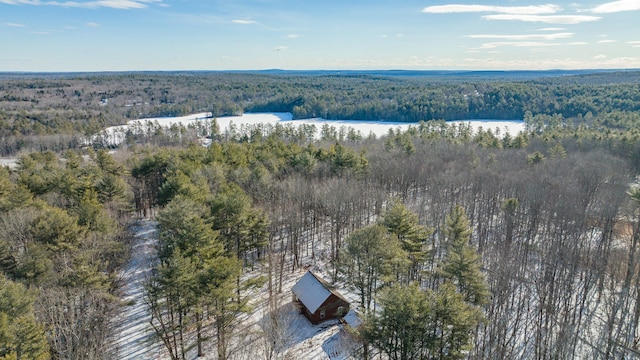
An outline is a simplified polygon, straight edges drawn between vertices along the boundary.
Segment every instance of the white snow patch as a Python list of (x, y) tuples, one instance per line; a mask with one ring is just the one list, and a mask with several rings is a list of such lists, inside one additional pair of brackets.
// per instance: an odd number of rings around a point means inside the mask
[(140, 219), (133, 228), (134, 236), (129, 263), (119, 272), (123, 283), (121, 300), (123, 304), (122, 312), (113, 321), (113, 347), (117, 354), (118, 359), (128, 359), (153, 360), (161, 358), (161, 345), (156, 339), (149, 321), (151, 317), (148, 307), (144, 299), (144, 285), (151, 273), (151, 270), (156, 259), (156, 223), (147, 219)]
[[(338, 130), (343, 127), (347, 129), (351, 128), (365, 137), (372, 134), (379, 138), (387, 135), (390, 129), (405, 131), (411, 126), (416, 126), (416, 123), (385, 121), (339, 120), (328, 120), (320, 118), (300, 119), (294, 121), (292, 113), (247, 113), (242, 115), (216, 118), (220, 133), (223, 134), (229, 131), (232, 123), (238, 132), (242, 127), (261, 124), (274, 126), (275, 124), (290, 125), (297, 127), (301, 125), (316, 125), (316, 136), (319, 137), (322, 126), (326, 124)], [(147, 126), (156, 125), (167, 128), (175, 124), (187, 127), (198, 124), (204, 126), (212, 122), (211, 113), (199, 113), (180, 117), (163, 117), (132, 120), (125, 125), (108, 127), (99, 134), (93, 137), (93, 141), (101, 141), (113, 145), (120, 145), (125, 139), (127, 132), (144, 133)], [(450, 124), (458, 124), (462, 123), (469, 124), (475, 133), (481, 128), (498, 132), (502, 134), (507, 133), (514, 135), (524, 130), (525, 126), (524, 122), (520, 120), (507, 120), (509, 121), (485, 119), (486, 120), (459, 120), (446, 122)]]
[(6, 166), (10, 168), (10, 169), (14, 169), (17, 167), (17, 163), (18, 159), (16, 158), (0, 158), (0, 166)]

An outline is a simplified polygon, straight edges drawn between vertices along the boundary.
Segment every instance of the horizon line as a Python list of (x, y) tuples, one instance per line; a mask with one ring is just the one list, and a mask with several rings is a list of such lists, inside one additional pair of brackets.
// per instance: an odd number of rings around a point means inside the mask
[(184, 69), (162, 70), (155, 69), (141, 70), (92, 70), (70, 71), (63, 70), (55, 71), (5, 70), (0, 70), (0, 74), (75, 74), (108, 73), (164, 73), (195, 72), (234, 72), (238, 73), (261, 72), (551, 72), (558, 71), (579, 72), (583, 71), (596, 72), (619, 71), (640, 71), (640, 68), (573, 68), (569, 69), (563, 68), (537, 69), (405, 69), (401, 68), (389, 69), (294, 69), (266, 68), (264, 69)]

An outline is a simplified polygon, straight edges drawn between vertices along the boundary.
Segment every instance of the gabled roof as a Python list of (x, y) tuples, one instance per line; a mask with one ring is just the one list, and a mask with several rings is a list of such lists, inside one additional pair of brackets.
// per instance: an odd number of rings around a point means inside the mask
[(328, 284), (323, 280), (317, 277), (309, 271), (293, 286), (292, 291), (296, 296), (311, 313), (315, 313), (320, 306), (327, 300), (332, 293), (346, 302), (341, 295), (328, 289)]
[(352, 309), (344, 316), (344, 320), (351, 328), (356, 329), (363, 323), (362, 319), (358, 313)]

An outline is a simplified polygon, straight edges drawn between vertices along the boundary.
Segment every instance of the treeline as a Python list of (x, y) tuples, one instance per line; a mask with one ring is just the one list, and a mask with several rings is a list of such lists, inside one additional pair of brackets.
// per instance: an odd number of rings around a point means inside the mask
[[(22, 149), (40, 151), (32, 145), (35, 139), (54, 134), (89, 136), (108, 126), (120, 124), (135, 118), (185, 115), (200, 112), (211, 112), (216, 116), (237, 115), (246, 112), (292, 112), (295, 118), (321, 117), (327, 119), (356, 120), (387, 120), (411, 122), (435, 120), (482, 119), (523, 119), (526, 113), (550, 115), (556, 114), (578, 121), (588, 114), (598, 116), (613, 112), (634, 112), (640, 110), (640, 85), (634, 72), (608, 74), (609, 83), (602, 80), (602, 74), (520, 81), (484, 77), (448, 82), (438, 78), (424, 77), (335, 76), (273, 75), (195, 72), (191, 73), (165, 73), (83, 74), (65, 76), (9, 78), (0, 81), (0, 135), (3, 154), (12, 154)], [(75, 148), (79, 143), (66, 141), (64, 147)], [(50, 150), (59, 151), (52, 143)]]

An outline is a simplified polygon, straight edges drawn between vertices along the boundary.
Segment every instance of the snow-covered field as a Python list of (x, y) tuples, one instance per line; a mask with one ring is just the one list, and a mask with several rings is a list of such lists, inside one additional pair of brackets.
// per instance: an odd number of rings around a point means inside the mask
[[(321, 127), (326, 124), (337, 129), (342, 127), (351, 128), (365, 137), (373, 133), (378, 138), (388, 134), (389, 129), (395, 129), (406, 130), (415, 123), (384, 121), (331, 120), (319, 118), (293, 120), (292, 113), (247, 113), (239, 116), (220, 117), (216, 119), (221, 133), (223, 134), (229, 130), (232, 124), (238, 129), (248, 125), (265, 124), (274, 125), (278, 123), (297, 127), (304, 124), (316, 126), (316, 136), (320, 136)], [(165, 117), (131, 120), (125, 125), (114, 126), (105, 129), (100, 136), (108, 143), (114, 145), (120, 144), (124, 141), (127, 131), (143, 131), (149, 125), (157, 125), (168, 128), (174, 125), (181, 125), (186, 127), (200, 125), (205, 126), (209, 119), (210, 113), (199, 113), (180, 117)], [(488, 120), (460, 120), (448, 122), (457, 124), (462, 123), (469, 123), (475, 133), (480, 128), (494, 131), (498, 129), (501, 134), (509, 133), (511, 135), (515, 135), (524, 129), (524, 122), (519, 120), (506, 121), (486, 119)]]

